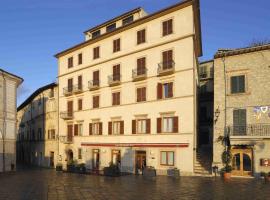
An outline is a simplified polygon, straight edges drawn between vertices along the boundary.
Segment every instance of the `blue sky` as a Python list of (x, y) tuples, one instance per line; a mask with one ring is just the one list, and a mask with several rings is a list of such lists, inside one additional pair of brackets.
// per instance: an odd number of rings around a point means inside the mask
[[(58, 52), (84, 41), (83, 32), (89, 28), (105, 21), (136, 7), (141, 6), (149, 13), (153, 12), (180, 1), (178, 0), (86, 0), (11, 0), (6, 1), (2, 0), (0, 3), (0, 68), (16, 74), (24, 78), (24, 82), (22, 87), (19, 91), (18, 100), (18, 104), (20, 103), (36, 89), (44, 85), (56, 80), (57, 72), (57, 61), (53, 55)], [(252, 0), (201, 0), (201, 9), (203, 56), (200, 60), (211, 59), (218, 48), (234, 48), (246, 46), (254, 39), (270, 39), (270, 0), (260, 0), (256, 1)]]

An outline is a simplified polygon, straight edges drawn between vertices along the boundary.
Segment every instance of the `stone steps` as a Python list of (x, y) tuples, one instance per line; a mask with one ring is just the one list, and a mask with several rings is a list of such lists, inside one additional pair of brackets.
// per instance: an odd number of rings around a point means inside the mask
[(202, 151), (199, 150), (196, 154), (196, 161), (194, 167), (194, 171), (195, 175), (202, 176), (211, 176), (212, 174), (212, 170), (211, 153)]

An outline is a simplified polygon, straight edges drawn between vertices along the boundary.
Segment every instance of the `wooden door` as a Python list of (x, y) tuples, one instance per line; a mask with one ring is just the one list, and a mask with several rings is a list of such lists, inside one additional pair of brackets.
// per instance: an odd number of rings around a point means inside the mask
[(73, 79), (71, 78), (72, 79), (68, 79), (68, 92), (72, 92), (73, 86)]
[(253, 166), (253, 160), (252, 149), (233, 149), (231, 150), (232, 156), (232, 166), (233, 168), (232, 173), (233, 175), (242, 176), (252, 176)]
[(135, 158), (136, 160), (135, 159), (136, 172), (137, 174), (141, 174), (143, 171), (143, 170), (146, 166), (146, 152), (144, 151), (137, 151), (136, 154)]
[(71, 124), (69, 125), (67, 125), (68, 134), (67, 135), (67, 141), (71, 142), (73, 139), (73, 125)]
[(68, 101), (67, 106), (67, 110), (68, 116), (72, 116), (73, 112), (73, 101)]
[(93, 152), (93, 170), (99, 170), (100, 157), (99, 150), (98, 149), (94, 149)]
[(120, 65), (117, 65), (113, 66), (113, 81), (119, 81), (120, 79)]
[(98, 86), (99, 86), (99, 71), (94, 71), (93, 74), (93, 85)]
[(54, 167), (54, 152), (50, 152), (50, 167)]

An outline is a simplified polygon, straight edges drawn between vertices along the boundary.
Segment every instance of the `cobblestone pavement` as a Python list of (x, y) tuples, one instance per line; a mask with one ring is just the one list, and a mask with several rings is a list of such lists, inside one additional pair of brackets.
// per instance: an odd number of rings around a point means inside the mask
[(140, 199), (154, 200), (165, 199), (163, 200), (180, 199), (229, 199), (253, 199), (270, 199), (270, 183), (264, 183), (263, 180), (249, 179), (233, 179), (229, 182), (225, 182), (220, 178), (190, 177), (180, 177), (180, 179), (173, 179), (165, 176), (161, 176), (151, 179), (133, 175), (118, 177), (117, 178), (87, 175), (70, 174), (43, 169), (31, 169), (19, 171), (11, 174), (0, 174), (0, 200), (4, 199), (13, 200), (40, 200), (47, 199), (51, 200), (58, 199), (67, 199), (73, 200), (77, 199), (110, 200), (142, 200)]

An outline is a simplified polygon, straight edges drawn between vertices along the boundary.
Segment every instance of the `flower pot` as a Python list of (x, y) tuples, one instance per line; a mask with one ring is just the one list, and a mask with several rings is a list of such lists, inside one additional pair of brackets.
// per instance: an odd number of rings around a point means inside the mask
[(229, 172), (224, 172), (223, 175), (224, 180), (229, 180), (231, 177), (231, 173)]
[(265, 180), (266, 182), (270, 182), (270, 176), (265, 176)]

